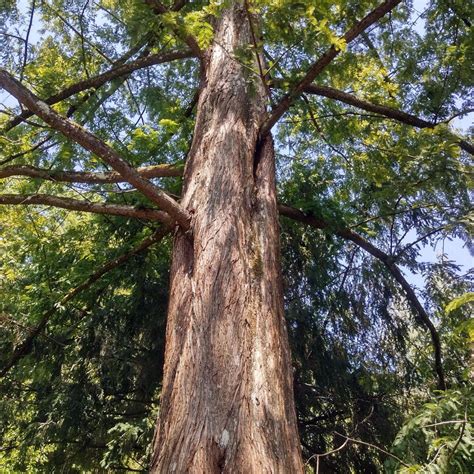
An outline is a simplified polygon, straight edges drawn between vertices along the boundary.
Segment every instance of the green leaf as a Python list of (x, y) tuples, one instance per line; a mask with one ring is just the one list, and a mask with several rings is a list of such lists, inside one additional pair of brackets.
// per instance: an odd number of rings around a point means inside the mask
[(445, 308), (445, 312), (448, 314), (458, 309), (462, 306), (471, 302), (474, 302), (474, 292), (470, 292), (463, 294), (463, 295), (452, 300)]

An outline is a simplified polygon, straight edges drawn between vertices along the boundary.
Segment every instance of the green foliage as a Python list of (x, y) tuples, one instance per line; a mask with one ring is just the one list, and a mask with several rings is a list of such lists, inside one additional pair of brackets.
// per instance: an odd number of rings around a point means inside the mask
[[(389, 106), (437, 123), (433, 128), (417, 129), (327, 98), (307, 94), (296, 101), (275, 130), (279, 199), (326, 223), (326, 229), (319, 231), (282, 219), (281, 235), (286, 314), (295, 370), (295, 395), (303, 452), (309, 470), (323, 472), (472, 472), (472, 369), (470, 363), (474, 331), (471, 313), (473, 271), (459, 268), (444, 255), (427, 263), (423, 252), (453, 238), (472, 250), (472, 159), (457, 146), (461, 131), (452, 126), (454, 117), (472, 108), (474, 45), (470, 2), (433, 0), (417, 11), (419, 2), (404, 2), (379, 24), (349, 45), (340, 40), (345, 31), (379, 3), (374, 0), (256, 0), (245, 2), (255, 27), (256, 41), (231, 58), (245, 68), (251, 88), (260, 78), (254, 55), (263, 49), (268, 82), (278, 78), (283, 89), (272, 88), (268, 106), (272, 107), (332, 44), (342, 52), (317, 79), (317, 83), (346, 91), (364, 100)], [(163, 360), (170, 244), (168, 240), (112, 271), (63, 307), (57, 301), (108, 261), (131, 249), (154, 230), (154, 224), (124, 218), (97, 216), (44, 207), (1, 206), (0, 217), (0, 369), (10, 358), (15, 348), (51, 308), (57, 308), (41, 336), (35, 339), (30, 353), (13, 367), (0, 384), (0, 469), (1, 473), (147, 471), (153, 424), (158, 413)], [(34, 24), (24, 68), (24, 38), (30, 15), (25, 2), (0, 1), (0, 63), (41, 97), (46, 97), (124, 61), (133, 60), (145, 54), (184, 49), (186, 35), (193, 35), (203, 50), (212, 43), (215, 22), (229, 1), (187, 1), (180, 11), (157, 16), (145, 2), (137, 0), (102, 0), (95, 2), (53, 1), (35, 2)], [(185, 163), (192, 137), (195, 118), (194, 98), (199, 86), (199, 65), (195, 58), (146, 68), (70, 97), (54, 106), (112, 145), (134, 166)], [(107, 172), (101, 161), (34, 118), (0, 135), (0, 166), (27, 165), (55, 169)], [(345, 242), (334, 233), (347, 226), (389, 255), (420, 288), (415, 291), (427, 309), (441, 337), (448, 391), (436, 392), (431, 339), (408, 304), (403, 291), (384, 266), (351, 242)], [(150, 203), (127, 185), (69, 184), (32, 179), (0, 179), (0, 193), (44, 193), (92, 201), (141, 207)], [(0, 128), (20, 111), (15, 102), (1, 95)], [(177, 197), (182, 192), (180, 178), (159, 179), (160, 186)], [(367, 444), (347, 442), (347, 437)]]
[(187, 13), (184, 17), (184, 23), (186, 26), (186, 32), (194, 36), (196, 39), (200, 48), (204, 49), (208, 48), (211, 44), (213, 36), (213, 29), (211, 24), (206, 21), (208, 14), (206, 10), (200, 11), (194, 11)]
[[(16, 375), (2, 383), (3, 446), (13, 446), (0, 457), (1, 470), (10, 469), (14, 472), (52, 471), (61, 465), (71, 473), (101, 467), (108, 470), (126, 466), (132, 468), (145, 467), (156, 414), (157, 393), (163, 364), (164, 320), (166, 306), (168, 246), (163, 245), (146, 256), (138, 256), (125, 268), (108, 276), (73, 304), (57, 308), (57, 314), (50, 322), (45, 337), (35, 341), (35, 353), (24, 359), (16, 369)], [(69, 232), (55, 238), (43, 228), (41, 232), (41, 251), (34, 260), (25, 262), (25, 266), (10, 267), (6, 282), (2, 282), (4, 298), (1, 310), (6, 312), (1, 328), (2, 348), (20, 342), (25, 334), (25, 327), (33, 325), (67, 290), (83, 280), (103, 261), (120, 254), (142, 237), (143, 231), (129, 226), (128, 236), (120, 229), (118, 220), (95, 219), (84, 222), (87, 230), (80, 230), (75, 221)], [(33, 235), (31, 244), (23, 231), (20, 251), (30, 255), (29, 246), (39, 244)], [(35, 260), (39, 266), (49, 268), (46, 276), (36, 266)], [(16, 320), (8, 315), (13, 309), (19, 312)], [(81, 236), (94, 234), (96, 238), (82, 240)], [(36, 283), (32, 276), (40, 278)], [(8, 358), (6, 351), (2, 356)]]
[(455, 472), (471, 472), (474, 466), (472, 455), (474, 444), (472, 421), (473, 417), (474, 395), (471, 388), (465, 388), (461, 390), (450, 390), (432, 397), (432, 401), (423, 404), (403, 426), (397, 435), (394, 444), (394, 452), (405, 461), (408, 466), (397, 465), (393, 458), (387, 461), (387, 470), (405, 473), (412, 472), (434, 473)]
[(466, 304), (474, 301), (474, 294), (473, 292), (469, 292), (453, 300), (446, 306), (445, 310), (448, 314), (458, 309), (462, 306)]

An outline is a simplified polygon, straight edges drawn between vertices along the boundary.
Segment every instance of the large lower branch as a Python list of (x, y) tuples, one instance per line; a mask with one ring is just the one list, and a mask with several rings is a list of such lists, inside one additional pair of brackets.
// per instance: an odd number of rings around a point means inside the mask
[(144, 208), (137, 208), (132, 206), (84, 201), (65, 197), (60, 197), (44, 194), (28, 194), (24, 195), (16, 194), (0, 194), (0, 205), (42, 205), (55, 207), (77, 211), (88, 212), (98, 214), (105, 214), (163, 222), (168, 225), (172, 224), (172, 220), (167, 213), (156, 209)]
[[(190, 50), (184, 51), (173, 51), (166, 53), (154, 54), (139, 58), (135, 60), (119, 66), (115, 66), (103, 73), (93, 77), (80, 81), (45, 99), (44, 102), (49, 105), (55, 104), (83, 91), (93, 88), (98, 88), (106, 83), (135, 71), (141, 69), (151, 66), (165, 63), (180, 59), (184, 59), (194, 57), (194, 53)], [(34, 114), (31, 110), (26, 110), (12, 119), (5, 125), (4, 130), (6, 131), (10, 130)]]
[[(399, 283), (403, 290), (410, 305), (417, 315), (419, 320), (428, 330), (430, 334), (434, 350), (435, 362), (435, 369), (438, 380), (438, 388), (445, 391), (446, 385), (442, 361), (442, 354), (440, 338), (438, 332), (414, 291), (390, 256), (369, 242), (360, 235), (347, 228), (341, 228), (333, 232), (338, 236), (351, 241), (381, 261), (395, 280)], [(279, 213), (284, 216), (319, 229), (326, 229), (330, 228), (329, 224), (325, 221), (306, 214), (299, 210), (285, 205), (279, 204)]]
[(145, 251), (152, 245), (163, 239), (170, 231), (172, 227), (166, 226), (157, 230), (149, 237), (143, 240), (138, 246), (105, 264), (80, 284), (65, 294), (63, 298), (49, 309), (42, 317), (38, 324), (32, 329), (24, 340), (15, 348), (11, 357), (7, 363), (0, 371), (0, 377), (4, 377), (11, 368), (20, 360), (30, 353), (32, 350), (34, 340), (42, 333), (51, 317), (56, 313), (57, 309), (64, 306), (79, 294), (89, 288), (96, 282), (106, 274), (126, 262), (132, 257)]
[[(125, 181), (122, 175), (116, 172), (93, 172), (75, 171), (51, 170), (24, 165), (11, 166), (0, 168), (0, 179), (9, 177), (22, 176), (47, 180), (55, 182), (83, 183), (92, 184), (121, 183)], [(179, 165), (160, 164), (151, 166), (137, 168), (136, 170), (143, 178), (174, 177), (178, 177), (183, 175), (183, 166)]]
[(170, 215), (186, 232), (190, 227), (190, 216), (180, 205), (164, 192), (155, 186), (151, 182), (144, 178), (125, 160), (112, 148), (96, 136), (79, 125), (55, 112), (49, 105), (42, 101), (6, 71), (0, 68), (0, 86), (7, 91), (52, 127), (79, 144), (89, 151), (95, 154), (107, 163), (125, 179), (144, 195)]
[[(399, 122), (419, 128), (434, 128), (437, 124), (427, 121), (408, 113), (386, 106), (372, 103), (360, 99), (350, 94), (330, 87), (310, 84), (304, 87), (303, 92), (317, 95), (333, 99), (361, 109), (370, 112), (395, 120)], [(474, 154), (474, 146), (465, 140), (461, 139), (457, 137), (459, 146), (470, 154)]]
[[(310, 68), (305, 75), (294, 87), (289, 93), (285, 95), (273, 109), (271, 114), (261, 127), (261, 136), (266, 135), (280, 118), (290, 107), (294, 102), (304, 91), (305, 87), (312, 83), (317, 76), (337, 57), (341, 50), (332, 45)], [(347, 44), (355, 39), (369, 27), (375, 23), (382, 17), (398, 5), (403, 0), (386, 0), (350, 29), (346, 33), (342, 38)]]

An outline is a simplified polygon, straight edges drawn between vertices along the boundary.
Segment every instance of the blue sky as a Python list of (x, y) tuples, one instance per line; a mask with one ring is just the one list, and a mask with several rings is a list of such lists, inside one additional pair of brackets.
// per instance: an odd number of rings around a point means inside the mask
[[(421, 247), (419, 259), (420, 262), (433, 262), (439, 259), (440, 255), (444, 254), (449, 259), (460, 265), (462, 273), (466, 272), (473, 263), (473, 258), (461, 240), (457, 238), (451, 239), (446, 238), (439, 241), (435, 247), (427, 246)], [(457, 118), (452, 121), (452, 126), (462, 131), (466, 131), (473, 123), (474, 114), (470, 114), (461, 118)], [(424, 287), (424, 282), (423, 278), (420, 274), (415, 275), (404, 269), (407, 277), (411, 283), (418, 287)], [(4, 91), (0, 90), (0, 104), (3, 106), (11, 107), (16, 105), (16, 101)], [(39, 29), (41, 26), (38, 21), (34, 21), (30, 34), (29, 42), (32, 44), (36, 43), (40, 37)], [(414, 10), (414, 18), (427, 8), (428, 3), (426, 0), (415, 0), (413, 4)], [(26, 27), (30, 2), (20, 0), (19, 6), (24, 15), (25, 23), (24, 32), (18, 32), (24, 37), (26, 33)], [(424, 30), (424, 20), (420, 18), (415, 25), (415, 29), (422, 33)], [(416, 240), (416, 234), (413, 230), (406, 237), (404, 242), (408, 243), (412, 241)], [(0, 27), (0, 30), (5, 30), (5, 27)]]

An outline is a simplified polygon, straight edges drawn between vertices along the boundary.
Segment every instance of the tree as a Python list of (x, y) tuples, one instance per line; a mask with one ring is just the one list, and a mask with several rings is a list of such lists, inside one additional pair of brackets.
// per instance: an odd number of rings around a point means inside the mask
[[(71, 6), (68, 2), (32, 2), (20, 61), (5, 47), (0, 86), (21, 104), (21, 110), (4, 110), (0, 204), (9, 206), (7, 217), (23, 226), (21, 234), (36, 233), (34, 255), (23, 254), (11, 232), (4, 228), (3, 245), (16, 262), (5, 284), (9, 297), (3, 312), (7, 327), (24, 323), (11, 315), (23, 313), (34, 300), (28, 327), (17, 336), (8, 328), (2, 337), (9, 345), (2, 372), (11, 386), (23, 390), (34, 357), (41, 358), (40, 337), (66, 347), (78, 341), (70, 326), (115, 306), (140, 287), (140, 303), (134, 309), (149, 307), (149, 279), (163, 283), (167, 272), (164, 254), (154, 262), (161, 274), (114, 287), (115, 294), (90, 296), (73, 312), (66, 307), (97, 282), (172, 234), (163, 377), (151, 462), (151, 472), (303, 472), (303, 458), (297, 424), (303, 432), (321, 416), (301, 390), (297, 421), (285, 312), (289, 318), (296, 380), (310, 388), (322, 359), (314, 367), (304, 338), (312, 338), (311, 347), (322, 328), (305, 328), (311, 319), (299, 318), (313, 298), (304, 292), (332, 285), (324, 279), (332, 265), (340, 272), (339, 302), (320, 302), (332, 317), (339, 312), (365, 319), (371, 311), (380, 311), (386, 319), (386, 344), (391, 349), (385, 367), (394, 373), (384, 383), (392, 390), (403, 377), (401, 358), (395, 353), (412, 338), (408, 333), (410, 315), (393, 316), (406, 300), (418, 328), (429, 336), (429, 372), (443, 392), (456, 378), (456, 369), (447, 374), (440, 327), (400, 269), (401, 264), (415, 268), (418, 245), (442, 232), (469, 240), (467, 163), (474, 146), (450, 125), (453, 117), (467, 113), (471, 100), (455, 100), (470, 84), (469, 58), (473, 58), (465, 7), (440, 3), (431, 7), (433, 29), (422, 38), (403, 25), (411, 17), (411, 9), (400, 1), (322, 3), (315, 7), (312, 2), (175, 2), (115, 1)], [(104, 396), (76, 382), (102, 379), (103, 363), (86, 366), (90, 353), (110, 354), (114, 341), (104, 326), (81, 346), (82, 369), (58, 355), (53, 367), (80, 393), (61, 400)], [(113, 396), (151, 395), (160, 379), (161, 350), (150, 350), (151, 356), (126, 369), (116, 362), (106, 369), (121, 371), (123, 379)], [(356, 357), (350, 370), (340, 368), (349, 385), (358, 370), (357, 390), (364, 390), (362, 381), (382, 378), (377, 369), (364, 371), (358, 363), (358, 329), (341, 331), (350, 334), (340, 363), (349, 355)], [(159, 325), (148, 320), (141, 330), (127, 322), (121, 331), (124, 339), (128, 328), (134, 343), (163, 348)], [(329, 438), (313, 431), (302, 435), (304, 455), (318, 470)], [(363, 287), (370, 277), (350, 274), (363, 262), (359, 248), (377, 260), (376, 273), (384, 280), (371, 296)], [(279, 215), (314, 229), (309, 240), (295, 224), (284, 223), (286, 300), (280, 267)], [(323, 269), (305, 268), (314, 265), (323, 242), (343, 239), (353, 245), (345, 255), (333, 248)], [(112, 250), (115, 243), (152, 233), (99, 268), (93, 268), (103, 249)], [(114, 431), (130, 434), (124, 424), (114, 426), (110, 442), (97, 441), (96, 427), (90, 429), (84, 446), (107, 450), (114, 462)], [(52, 417), (41, 422), (56, 425), (58, 442), (78, 443), (77, 432)], [(28, 40), (35, 15), (52, 31), (31, 48)], [(50, 269), (39, 269), (35, 275), (47, 281), (48, 289), (21, 276), (38, 261)], [(55, 213), (50, 207), (104, 215), (96, 220)], [(463, 335), (447, 359), (467, 360), (466, 342)], [(53, 246), (43, 240), (58, 231), (56, 215), (67, 220)], [(10, 25), (16, 25), (14, 5), (5, 4), (2, 14)], [(350, 432), (336, 434), (332, 442), (358, 443)], [(48, 206), (34, 218), (22, 207)], [(62, 248), (67, 239), (85, 239), (77, 248)], [(17, 297), (22, 278), (33, 294)], [(432, 75), (416, 63), (430, 59), (434, 63)], [(62, 268), (74, 267), (71, 285)], [(162, 79), (169, 87), (167, 94), (156, 85)], [(19, 434), (10, 430), (13, 451)], [(416, 230), (411, 244), (405, 240), (410, 229)], [(127, 405), (127, 414), (135, 409), (138, 398)], [(2, 33), (14, 43), (18, 38), (8, 31)], [(367, 357), (366, 363), (379, 360), (379, 353)], [(37, 393), (34, 399), (45, 400), (51, 395)], [(279, 155), (277, 189), (275, 155)], [(285, 154), (295, 156), (289, 166)], [(381, 293), (385, 304), (375, 303)], [(461, 282), (456, 297), (467, 285)]]

